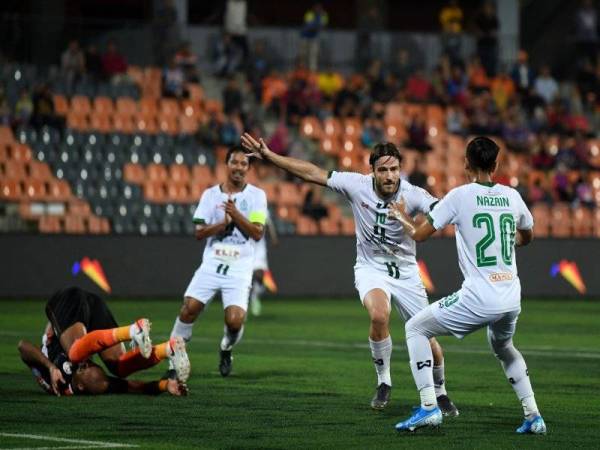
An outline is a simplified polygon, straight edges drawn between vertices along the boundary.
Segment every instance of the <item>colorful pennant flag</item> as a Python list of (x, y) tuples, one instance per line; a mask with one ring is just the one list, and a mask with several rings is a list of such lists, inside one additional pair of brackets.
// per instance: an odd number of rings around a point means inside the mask
[(81, 270), (85, 274), (91, 279), (102, 289), (109, 294), (111, 292), (111, 288), (105, 275), (102, 267), (99, 261), (85, 257), (80, 261), (76, 261), (73, 265), (72, 269), (72, 273), (75, 277)]
[(431, 293), (435, 291), (435, 287), (429, 273), (427, 266), (423, 260), (418, 260), (418, 267), (420, 276), (424, 285), (428, 293)]
[(574, 261), (562, 260), (561, 261), (552, 265), (551, 270), (551, 276), (556, 277), (559, 273), (564, 278), (581, 294), (586, 294), (586, 287), (584, 282), (579, 271), (577, 264)]

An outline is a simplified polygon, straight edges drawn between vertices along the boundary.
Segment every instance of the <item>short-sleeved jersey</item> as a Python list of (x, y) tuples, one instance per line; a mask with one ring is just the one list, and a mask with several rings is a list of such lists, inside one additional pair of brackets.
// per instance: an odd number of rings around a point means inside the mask
[(356, 266), (366, 265), (386, 273), (394, 278), (408, 278), (414, 275), (418, 270), (416, 259), (416, 245), (414, 240), (407, 236), (399, 222), (388, 218), (389, 204), (403, 198), (408, 212), (412, 216), (420, 213), (427, 214), (436, 203), (437, 199), (421, 188), (415, 186), (401, 179), (398, 191), (388, 199), (384, 200), (380, 198), (375, 189), (375, 181), (373, 176), (349, 172), (333, 172), (329, 173), (327, 186), (345, 196), (351, 205), (355, 222), (357, 245), (357, 257)]
[[(225, 275), (251, 277), (254, 258), (254, 250), (256, 242), (249, 236), (245, 235), (232, 221), (221, 234), (212, 236), (207, 239), (201, 267), (201, 271), (216, 272)], [(267, 199), (264, 191), (248, 183), (242, 191), (230, 195), (222, 191), (219, 185), (214, 186), (204, 191), (193, 217), (195, 223), (211, 225), (223, 222), (225, 218), (225, 213), (223, 205), (230, 197), (234, 201), (237, 208), (250, 222), (255, 223), (265, 224), (267, 213)]]
[[(77, 370), (77, 366), (70, 362), (66, 353), (62, 347), (58, 339), (54, 334), (52, 328), (48, 328), (42, 338), (41, 352), (61, 371), (65, 383), (60, 383), (59, 388), (61, 395), (73, 395), (72, 382), (73, 372)], [(48, 393), (54, 395), (51, 386), (51, 379), (49, 371), (43, 367), (32, 367), (31, 369), (39, 385)]]
[(427, 216), (434, 228), (440, 229), (449, 224), (456, 225), (456, 242), (460, 268), (464, 276), (463, 289), (472, 294), (467, 297), (474, 312), (489, 313), (502, 313), (520, 308), (520, 282), (518, 277), (515, 250), (515, 237), (517, 229), (529, 230), (533, 228), (533, 217), (516, 189), (497, 184), (470, 183), (451, 190)]

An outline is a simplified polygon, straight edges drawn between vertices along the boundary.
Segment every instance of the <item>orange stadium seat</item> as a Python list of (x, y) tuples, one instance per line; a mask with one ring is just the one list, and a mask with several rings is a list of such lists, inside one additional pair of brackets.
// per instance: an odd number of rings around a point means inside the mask
[(115, 110), (113, 102), (109, 97), (99, 96), (94, 98), (93, 105), (93, 109), (95, 113), (102, 115), (106, 115), (110, 116), (110, 115), (114, 114)]
[(0, 126), (0, 145), (11, 144), (15, 143), (15, 141), (12, 129), (6, 126)]
[(362, 131), (362, 124), (360, 120), (356, 118), (348, 118), (343, 121), (343, 132), (345, 137), (350, 139), (355, 140), (359, 139)]
[(206, 99), (205, 102), (205, 109), (207, 113), (214, 113), (221, 114), (223, 111), (223, 105), (221, 101), (213, 99)]
[(210, 184), (199, 181), (193, 181), (188, 184), (189, 196), (190, 202), (194, 203), (199, 201), (203, 192), (210, 187)]
[(106, 133), (112, 130), (112, 126), (108, 115), (105, 115), (97, 113), (92, 113), (90, 120), (90, 128), (99, 132)]
[(146, 166), (146, 179), (150, 181), (166, 182), (169, 177), (167, 169), (164, 165), (160, 164), (153, 163)]
[(124, 181), (135, 184), (142, 184), (146, 179), (146, 174), (144, 168), (139, 164), (132, 163), (128, 163), (124, 165), (123, 174)]
[(116, 132), (127, 133), (131, 133), (135, 130), (135, 126), (131, 115), (129, 114), (117, 113), (113, 118), (113, 127)]
[(332, 138), (340, 138), (342, 134), (342, 127), (340, 121), (336, 118), (326, 118), (323, 123), (323, 129), (326, 136)]
[(134, 124), (134, 128), (138, 131), (153, 134), (157, 133), (158, 129), (158, 126), (155, 119), (153, 117), (145, 115), (138, 115), (135, 119)]
[(334, 156), (337, 156), (340, 152), (342, 147), (340, 142), (338, 138), (331, 138), (327, 137), (322, 139), (320, 143), (320, 148), (321, 152)]
[(65, 233), (70, 234), (85, 234), (87, 230), (86, 229), (86, 225), (85, 218), (81, 216), (77, 215), (68, 215), (64, 217), (64, 229)]
[(183, 203), (184, 202), (188, 202), (190, 198), (190, 194), (188, 188), (188, 184), (183, 182), (170, 181), (167, 185), (166, 195), (167, 194), (166, 201)]
[(26, 163), (32, 160), (32, 152), (29, 146), (22, 144), (13, 144), (11, 150), (11, 159), (16, 161), (20, 161)]
[(1, 163), (9, 159), (9, 149), (11, 149), (11, 146), (9, 145), (4, 144), (0, 144), (0, 163)]
[(53, 97), (54, 109), (57, 115), (58, 114), (64, 116), (68, 113), (69, 109), (69, 106), (68, 101), (65, 96), (59, 95), (54, 95)]
[(192, 167), (192, 180), (194, 183), (207, 184), (212, 184), (214, 177), (212, 171), (210, 167), (206, 165), (201, 165), (197, 164)]
[(51, 180), (53, 177), (49, 166), (45, 163), (37, 161), (32, 161), (29, 165), (29, 174), (30, 178), (40, 180), (45, 182)]
[(572, 236), (572, 222), (571, 209), (568, 204), (558, 203), (551, 208), (551, 232), (553, 237), (566, 238)]
[(8, 179), (23, 180), (27, 178), (27, 164), (21, 161), (10, 159), (4, 162), (4, 177)]
[(50, 200), (61, 201), (68, 201), (71, 197), (71, 190), (69, 185), (67, 181), (61, 180), (52, 179), (48, 181), (47, 193), (48, 191), (48, 197)]
[(70, 112), (81, 115), (87, 115), (91, 113), (92, 109), (90, 101), (88, 97), (78, 95), (71, 98), (71, 105)]
[(87, 229), (90, 234), (106, 234), (110, 232), (110, 227), (107, 219), (95, 216), (90, 216), (87, 220)]
[(592, 212), (588, 209), (583, 207), (579, 207), (572, 210), (573, 224), (573, 237), (589, 237), (593, 235), (593, 216)]
[(23, 182), (23, 188), (25, 197), (29, 200), (38, 201), (47, 200), (47, 195), (46, 184), (42, 180), (34, 179), (29, 179)]
[(179, 129), (181, 133), (190, 134), (195, 134), (198, 130), (199, 126), (199, 122), (197, 116), (192, 116), (181, 115), (179, 118)]
[(147, 97), (142, 97), (139, 102), (139, 111), (142, 115), (146, 116), (155, 117), (158, 111), (157, 102), (155, 98)]
[(315, 139), (321, 139), (323, 136), (323, 130), (320, 121), (316, 117), (310, 116), (302, 119), (300, 126), (300, 131), (302, 135), (308, 138)]
[(84, 131), (88, 129), (87, 116), (78, 112), (72, 111), (67, 114), (67, 127), (73, 130)]
[(166, 196), (164, 183), (159, 181), (146, 181), (144, 184), (144, 197), (148, 200), (152, 202), (161, 203), (165, 201)]
[(190, 99), (185, 99), (181, 101), (181, 112), (182, 116), (198, 119), (202, 117), (202, 108), (198, 100)]
[(61, 233), (62, 231), (61, 221), (60, 217), (56, 216), (50, 216), (46, 215), (40, 217), (38, 224), (38, 228), (41, 233), (48, 233), (46, 234), (55, 233)]
[(300, 215), (300, 211), (298, 207), (286, 206), (282, 205), (277, 208), (277, 216), (283, 220), (295, 223), (298, 219)]
[(170, 98), (162, 98), (159, 102), (160, 109), (159, 110), (161, 115), (174, 117), (179, 115), (181, 113), (179, 105), (176, 99)]
[(355, 225), (353, 218), (349, 217), (342, 217), (341, 222), (341, 233), (344, 235), (354, 235), (356, 234)]
[(340, 235), (340, 225), (339, 221), (331, 218), (324, 218), (319, 221), (319, 229), (322, 235)]
[(116, 112), (118, 113), (132, 116), (138, 112), (137, 103), (132, 98), (128, 97), (119, 97), (116, 102)]
[(68, 214), (75, 216), (87, 217), (91, 215), (91, 209), (89, 204), (85, 201), (80, 200), (71, 201), (68, 205)]
[(10, 201), (15, 201), (19, 200), (23, 197), (23, 193), (21, 183), (14, 179), (6, 179), (0, 182), (0, 198)]
[(279, 192), (278, 197), (279, 203), (284, 205), (293, 206), (298, 206), (303, 203), (303, 199), (300, 193), (296, 184), (288, 182), (283, 182), (278, 185)]
[(172, 164), (169, 168), (169, 177), (172, 181), (185, 183), (189, 183), (191, 179), (191, 175), (188, 166), (180, 164)]
[(600, 238), (600, 208), (596, 208), (593, 213), (593, 237), (598, 238)]
[(549, 207), (545, 204), (536, 204), (531, 207), (531, 212), (533, 216), (535, 225), (534, 228), (534, 237), (548, 237), (550, 234), (550, 211)]
[(195, 83), (187, 83), (186, 87), (188, 91), (190, 100), (195, 100), (202, 101), (204, 98), (204, 92), (202, 88), (199, 84)]
[(299, 235), (314, 235), (318, 234), (319, 229), (317, 223), (312, 219), (308, 217), (304, 216), (299, 216), (296, 225), (296, 230)]
[(179, 133), (179, 124), (177, 118), (174, 116), (164, 116), (162, 115), (158, 117), (158, 126), (161, 132), (171, 134), (175, 134)]

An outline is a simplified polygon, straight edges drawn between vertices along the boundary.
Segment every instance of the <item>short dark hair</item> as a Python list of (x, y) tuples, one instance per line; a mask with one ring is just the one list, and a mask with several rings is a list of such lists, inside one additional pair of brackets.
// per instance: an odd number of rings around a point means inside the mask
[[(225, 161), (226, 165), (230, 160), (231, 156), (236, 153), (242, 153), (245, 155), (247, 155), (246, 151), (240, 146), (235, 145), (229, 148), (226, 154)], [(250, 157), (249, 160), (250, 162)]]
[(482, 136), (473, 139), (467, 144), (466, 155), (469, 166), (473, 169), (478, 169), (487, 172), (491, 172), (495, 169), (497, 156), (499, 152), (499, 147), (492, 139)]
[(392, 143), (388, 142), (383, 142), (375, 145), (371, 154), (369, 158), (369, 163), (373, 169), (376, 162), (381, 158), (385, 156), (389, 156), (398, 159), (399, 163), (401, 163), (403, 158), (397, 146)]

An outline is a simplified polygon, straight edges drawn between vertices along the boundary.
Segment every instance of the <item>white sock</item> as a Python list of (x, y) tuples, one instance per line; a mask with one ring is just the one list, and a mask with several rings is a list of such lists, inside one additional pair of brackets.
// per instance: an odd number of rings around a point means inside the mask
[(527, 367), (524, 359), (521, 353), (515, 348), (511, 339), (499, 342), (494, 340), (489, 332), (488, 335), (488, 340), (506, 375), (523, 407), (524, 415), (528, 418), (533, 417), (539, 413), (528, 373)]
[(265, 289), (263, 284), (261, 282), (255, 281), (254, 281), (252, 285), (251, 296), (250, 301), (254, 301), (261, 298), (260, 297), (264, 292)]
[(194, 323), (184, 323), (177, 317), (174, 324), (170, 337), (174, 337), (179, 336), (183, 338), (187, 343), (191, 339), (193, 327)]
[(234, 332), (230, 331), (228, 327), (225, 324), (224, 329), (224, 334), (221, 342), (220, 347), (222, 351), (231, 351), (234, 345), (238, 343), (241, 339), (243, 335), (244, 329), (243, 325), (238, 331)]
[(388, 337), (380, 341), (374, 341), (369, 337), (369, 342), (373, 360), (378, 379), (378, 386), (383, 383), (392, 386), (391, 378), (390, 365), (392, 349), (392, 343), (391, 336)]
[(437, 400), (435, 390), (433, 386), (429, 386), (424, 388), (419, 391), (421, 402), (421, 407), (426, 410), (431, 410), (437, 407)]
[(138, 330), (137, 322), (135, 322), (131, 325), (130, 326), (129, 331), (130, 339), (133, 337)]
[(409, 353), (411, 370), (416, 386), (420, 393), (422, 406), (426, 409), (433, 409), (437, 404), (434, 385), (433, 374), (433, 357), (428, 338), (421, 334), (407, 332), (407, 345)]
[(436, 397), (443, 395), (447, 395), (445, 384), (444, 363), (443, 360), (441, 364), (433, 367), (433, 376), (435, 392)]

